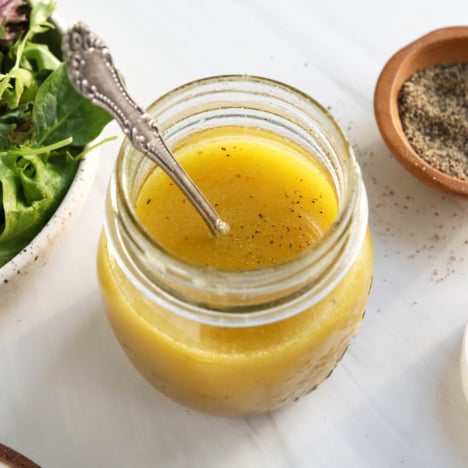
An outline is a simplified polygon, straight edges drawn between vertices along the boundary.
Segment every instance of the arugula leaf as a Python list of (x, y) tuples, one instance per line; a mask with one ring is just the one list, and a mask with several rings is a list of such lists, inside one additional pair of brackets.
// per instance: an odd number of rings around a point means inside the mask
[(14, 109), (18, 106), (21, 99), (25, 90), (33, 84), (34, 80), (33, 76), (31, 72), (22, 68), (16, 68), (9, 73), (10, 78), (13, 82), (14, 86), (7, 89), (4, 93), (4, 99), (10, 109)]
[(41, 1), (32, 3), (31, 11), (29, 17), (29, 27), (27, 32), (23, 39), (15, 43), (11, 51), (16, 55), (16, 60), (14, 68), (20, 67), (22, 62), (24, 49), (27, 43), (30, 42), (33, 36), (44, 32), (54, 27), (48, 20), (55, 7), (55, 3), (51, 0), (46, 3)]
[(5, 148), (9, 146), (10, 144), (10, 140), (9, 136), (11, 131), (15, 128), (15, 124), (13, 123), (4, 123), (0, 121), (0, 148)]
[(111, 119), (109, 114), (78, 94), (70, 82), (66, 71), (65, 64), (61, 64), (47, 79), (38, 90), (33, 109), (32, 119), (36, 129), (36, 143), (40, 145), (54, 143), (73, 134), (73, 146), (83, 146), (98, 136), (102, 129)]
[[(29, 28), (24, 36), (14, 43), (9, 51), (9, 55), (15, 57), (14, 64), (9, 72), (0, 76), (0, 102), (6, 103), (10, 108), (14, 108), (21, 101), (23, 93), (26, 90), (34, 83), (28, 58), (25, 52), (30, 46), (31, 41), (34, 35), (44, 32), (54, 27), (48, 20), (55, 6), (54, 1), (50, 0), (47, 2), (33, 2), (29, 17)], [(17, 10), (20, 7), (15, 4)]]
[(29, 29), (28, 34), (31, 38), (34, 35), (45, 31), (53, 26), (48, 20), (56, 6), (53, 0), (46, 1), (32, 1), (32, 8), (29, 19)]
[[(60, 64), (60, 61), (49, 49), (47, 45), (43, 44), (31, 43), (31, 42), (26, 44), (23, 54), (25, 59), (29, 62), (34, 61), (34, 68), (38, 73), (44, 70), (54, 71)], [(33, 68), (31, 65), (30, 68)]]

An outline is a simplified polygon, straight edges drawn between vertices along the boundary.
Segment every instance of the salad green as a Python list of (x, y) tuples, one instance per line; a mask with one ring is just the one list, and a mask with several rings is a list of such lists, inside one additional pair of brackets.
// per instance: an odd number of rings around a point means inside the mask
[(53, 51), (52, 45), (47, 43), (47, 36), (54, 28), (50, 16), (55, 7), (53, 0), (40, 1), (0, 0), (0, 268), (25, 247), (47, 222), (60, 203), (68, 189), (76, 172), (80, 160), (88, 150), (84, 147), (98, 136), (104, 126), (111, 120), (111, 116), (105, 111), (79, 95), (69, 81), (64, 63), (60, 60), (60, 51)]

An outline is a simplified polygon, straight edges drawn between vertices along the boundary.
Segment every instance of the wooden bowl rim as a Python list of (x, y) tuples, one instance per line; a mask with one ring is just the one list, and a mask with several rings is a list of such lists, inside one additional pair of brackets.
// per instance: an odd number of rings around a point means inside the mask
[[(443, 192), (462, 197), (468, 197), (468, 182), (449, 175), (438, 170), (428, 163), (415, 152), (404, 135), (398, 112), (398, 106), (396, 100), (399, 90), (397, 79), (401, 68), (411, 60), (430, 49), (434, 44), (464, 40), (468, 41), (468, 26), (452, 26), (434, 30), (413, 41), (398, 51), (387, 61), (378, 78), (374, 94), (374, 111), (378, 127), (384, 141), (394, 156), (414, 175), (427, 184)], [(466, 63), (464, 59), (460, 63)]]
[(0, 443), (0, 466), (4, 467), (17, 468), (41, 468), (37, 464), (24, 455), (14, 450), (10, 447)]

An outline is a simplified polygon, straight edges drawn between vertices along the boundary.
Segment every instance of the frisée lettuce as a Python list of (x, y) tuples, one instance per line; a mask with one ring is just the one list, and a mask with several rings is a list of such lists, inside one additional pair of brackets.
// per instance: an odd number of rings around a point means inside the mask
[(67, 76), (65, 65), (61, 60), (59, 51), (53, 52), (43, 37), (54, 27), (50, 20), (50, 16), (55, 6), (53, 1), (26, 2), (21, 0), (3, 0), (0, 4), (0, 267), (6, 263), (29, 243), (48, 221), (60, 203), (72, 182), (80, 160), (89, 149), (84, 147), (97, 137), (103, 128), (112, 119), (109, 114), (79, 95), (74, 89)]

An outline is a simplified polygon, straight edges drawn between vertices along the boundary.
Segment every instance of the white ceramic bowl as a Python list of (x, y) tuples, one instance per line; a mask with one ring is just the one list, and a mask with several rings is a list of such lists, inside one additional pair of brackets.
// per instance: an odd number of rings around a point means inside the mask
[[(86, 155), (79, 165), (74, 178), (60, 205), (44, 227), (28, 245), (7, 263), (0, 268), (0, 307), (10, 301), (24, 286), (29, 276), (46, 264), (48, 257), (56, 245), (62, 241), (81, 209), (90, 191), (98, 166), (100, 148), (95, 148)], [(65, 22), (54, 12), (52, 16), (52, 21), (57, 28), (49, 30), (49, 47), (56, 49), (55, 54), (60, 50), (61, 36), (66, 27)]]
[(465, 396), (468, 403), (468, 323), (466, 327), (462, 348), (461, 361), (461, 371), (462, 383), (465, 395)]
[(10, 301), (22, 288), (30, 275), (44, 265), (53, 249), (65, 236), (81, 209), (91, 188), (97, 170), (99, 157), (99, 147), (88, 153), (79, 165), (75, 176), (62, 202), (44, 227), (28, 245), (7, 263), (0, 268), (0, 307)]

